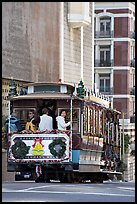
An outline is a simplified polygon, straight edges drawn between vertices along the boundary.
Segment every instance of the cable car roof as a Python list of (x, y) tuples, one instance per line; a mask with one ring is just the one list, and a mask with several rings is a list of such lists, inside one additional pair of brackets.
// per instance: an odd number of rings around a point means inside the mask
[[(37, 99), (35, 100), (42, 99), (61, 99), (61, 100), (65, 99), (63, 100), (68, 99), (75, 99), (87, 102), (91, 102), (91, 104), (96, 103), (94, 104), (99, 104), (107, 109), (108, 109), (110, 108), (105, 104), (101, 103), (102, 100), (100, 101), (90, 100), (93, 99), (91, 96), (89, 101), (89, 98), (88, 100), (86, 99), (82, 99), (78, 97), (73, 95), (73, 96), (70, 94), (63, 93), (51, 92), (45, 92), (43, 93), (33, 93), (25, 95), (13, 96), (15, 97), (8, 98), (12, 101), (19, 100), (32, 100)], [(113, 112), (117, 112), (115, 113), (121, 114), (121, 112), (120, 112), (115, 109), (110, 109)], [(103, 101), (104, 103), (104, 100)]]
[(60, 93), (55, 92), (57, 93), (50, 92), (52, 93), (48, 92), (43, 92), (45, 93), (35, 93), (24, 95), (15, 96), (9, 99), (12, 101), (17, 100), (33, 99), (71, 99), (71, 95), (70, 94)]
[(69, 87), (73, 87), (75, 86), (69, 83), (55, 82), (31, 82), (29, 83), (23, 84), (24, 87), (35, 86), (48, 85), (52, 86), (53, 85), (59, 85), (57, 86), (65, 85)]

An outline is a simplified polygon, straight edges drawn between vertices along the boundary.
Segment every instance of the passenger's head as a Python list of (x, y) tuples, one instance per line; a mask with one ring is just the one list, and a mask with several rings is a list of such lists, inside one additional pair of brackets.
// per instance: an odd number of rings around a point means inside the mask
[(60, 115), (63, 117), (67, 116), (66, 115), (66, 111), (65, 110), (61, 110)]
[(47, 108), (43, 108), (42, 110), (42, 114), (48, 114), (48, 109)]
[(32, 119), (32, 123), (37, 126), (40, 122), (40, 116), (36, 116), (35, 116), (33, 121)]
[(30, 110), (28, 113), (29, 118), (35, 117), (34, 116), (34, 110)]
[(14, 111), (13, 111), (11, 115), (17, 118), (18, 117), (18, 113)]

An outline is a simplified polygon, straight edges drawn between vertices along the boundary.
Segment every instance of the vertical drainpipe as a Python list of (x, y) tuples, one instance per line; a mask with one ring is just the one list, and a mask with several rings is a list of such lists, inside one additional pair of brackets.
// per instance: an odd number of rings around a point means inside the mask
[[(111, 91), (110, 96), (111, 94), (112, 103), (111, 104), (113, 109), (113, 94), (114, 92), (113, 87), (114, 73), (114, 40), (111, 41), (111, 63), (112, 61), (111, 67), (113, 67), (112, 71), (111, 69), (110, 78), (110, 85)], [(111, 16), (111, 26), (112, 40), (114, 38), (114, 18), (115, 17)]]
[[(81, 26), (81, 79), (83, 82), (83, 26)], [(81, 100), (81, 131), (80, 129), (81, 134), (81, 138), (83, 138), (83, 106), (82, 108), (83, 104)]]
[(83, 26), (81, 26), (81, 79), (83, 82)]
[(91, 16), (92, 20), (91, 22), (92, 30), (92, 45), (91, 43), (92, 49), (92, 62), (91, 62), (92, 76), (91, 83), (92, 87), (92, 91), (94, 91), (94, 2), (92, 2), (92, 16), (91, 14), (92, 18)]
[(58, 64), (60, 64), (59, 71), (60, 69), (59, 76), (59, 80), (60, 78), (61, 82), (64, 82), (64, 2), (60, 2), (60, 60), (59, 58), (60, 63)]
[[(83, 26), (81, 26), (81, 79), (83, 82)], [(83, 104), (81, 100), (81, 131), (80, 129), (81, 134), (81, 138), (83, 138)]]

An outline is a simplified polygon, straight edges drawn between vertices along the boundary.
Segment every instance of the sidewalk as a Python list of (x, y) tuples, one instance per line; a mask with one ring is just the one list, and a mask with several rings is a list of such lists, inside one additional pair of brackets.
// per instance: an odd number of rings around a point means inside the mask
[(114, 180), (108, 179), (110, 180), (103, 181), (103, 183), (131, 183), (135, 184), (135, 180), (130, 181), (126, 181), (125, 179), (125, 181), (121, 180)]

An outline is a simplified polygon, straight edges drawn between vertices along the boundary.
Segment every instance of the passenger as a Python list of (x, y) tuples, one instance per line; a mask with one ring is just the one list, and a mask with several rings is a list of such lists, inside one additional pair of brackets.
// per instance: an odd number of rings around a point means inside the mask
[[(13, 111), (15, 112), (12, 112), (10, 119), (10, 132), (18, 132), (22, 131), (22, 127), (21, 122), (18, 118), (18, 116), (17, 112)], [(5, 122), (6, 131), (8, 134), (9, 130), (9, 120), (8, 118)]]
[(47, 104), (48, 114), (50, 116), (53, 118), (53, 129), (57, 129), (57, 125), (56, 116), (58, 115), (55, 114), (56, 110), (56, 106), (55, 102), (51, 102), (53, 101), (49, 102), (49, 104)]
[(30, 110), (28, 114), (29, 118), (26, 124), (25, 129), (27, 131), (31, 131), (36, 132), (36, 127), (33, 122), (34, 120), (34, 110)]
[(61, 115), (56, 117), (56, 118), (58, 130), (66, 130), (66, 127), (70, 126), (71, 122), (70, 121), (66, 123), (65, 124), (66, 111), (65, 110), (61, 110), (60, 114)]
[(53, 130), (53, 121), (52, 117), (48, 115), (48, 109), (47, 108), (43, 108), (42, 110), (42, 114), (44, 115), (40, 116), (39, 130), (42, 131), (46, 130), (50, 131)]
[(35, 114), (34, 116), (34, 120), (32, 120), (32, 122), (35, 126), (37, 131), (38, 130), (39, 130), (40, 116)]

